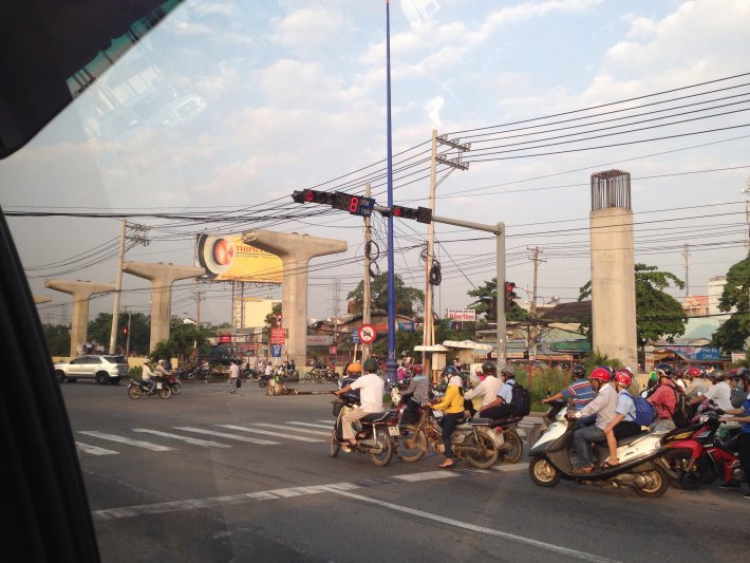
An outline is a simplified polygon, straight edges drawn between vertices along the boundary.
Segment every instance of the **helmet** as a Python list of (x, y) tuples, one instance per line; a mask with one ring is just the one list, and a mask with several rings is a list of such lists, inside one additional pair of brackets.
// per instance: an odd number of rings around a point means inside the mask
[(163, 365), (165, 364), (165, 360), (163, 359), (159, 359), (158, 362), (158, 364)]
[(471, 374), (469, 377), (469, 379), (471, 383), (472, 386), (478, 386), (481, 381), (479, 377), (475, 374)]
[(496, 365), (493, 361), (488, 360), (483, 363), (481, 368), (484, 375), (495, 375), (497, 372)]
[(712, 374), (712, 376), (716, 378), (718, 380), (723, 380), (727, 377), (724, 371), (719, 369), (716, 369)]
[(415, 364), (412, 369), (414, 375), (421, 375), (423, 372), (423, 368), (422, 364)]
[(447, 365), (444, 369), (442, 373), (443, 376), (448, 376), (448, 377), (456, 375), (460, 375), (457, 369), (452, 365)]
[(589, 376), (589, 379), (593, 379), (598, 380), (604, 383), (609, 382), (612, 376), (609, 370), (602, 367), (597, 367), (599, 368), (594, 369)]
[(702, 371), (698, 368), (694, 367), (690, 367), (685, 371), (685, 375), (692, 379), (692, 378), (701, 377), (704, 375)]
[(150, 365), (152, 363), (150, 359), (149, 360), (148, 358), (144, 360), (143, 364), (146, 365)]
[(615, 379), (617, 383), (622, 385), (626, 387), (630, 386), (632, 382), (632, 377), (630, 373), (625, 369), (619, 369), (615, 374)]
[(737, 377), (742, 379), (746, 381), (750, 381), (750, 369), (746, 368), (740, 368), (737, 372)]
[(364, 363), (363, 367), (365, 372), (368, 373), (377, 373), (378, 369), (378, 365), (377, 361), (373, 358), (368, 358)]
[(572, 376), (575, 378), (582, 378), (586, 376), (586, 371), (584, 366), (580, 364), (576, 364), (573, 368), (572, 372)]
[(357, 362), (353, 362), (348, 365), (346, 369), (347, 373), (361, 373), (362, 371), (362, 366), (361, 364)]
[(506, 366), (503, 367), (501, 371), (501, 375), (503, 375), (510, 379), (514, 379), (515, 377), (515, 370), (510, 367), (506, 365)]
[(665, 363), (661, 363), (654, 366), (658, 373), (660, 370), (665, 376), (670, 377), (670, 378), (674, 376), (674, 371), (671, 365)]

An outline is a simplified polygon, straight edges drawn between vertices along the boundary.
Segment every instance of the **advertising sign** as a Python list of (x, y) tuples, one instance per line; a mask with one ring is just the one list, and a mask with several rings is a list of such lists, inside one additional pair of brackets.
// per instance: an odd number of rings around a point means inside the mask
[(277, 358), (281, 357), (282, 348), (282, 344), (272, 344), (271, 347), (271, 356)]
[(219, 338), (219, 343), (232, 343), (232, 336), (230, 335), (220, 335)]
[(329, 335), (307, 335), (307, 346), (329, 346), (333, 344), (333, 336)]
[(270, 335), (270, 344), (283, 344), (285, 341), (285, 329), (281, 327), (272, 327)]
[(216, 281), (234, 281), (268, 283), (281, 283), (283, 268), (281, 259), (277, 256), (244, 243), (239, 235), (217, 236), (202, 234), (197, 237), (197, 256), (199, 265), (205, 268), (209, 279)]
[(454, 310), (449, 309), (447, 312), (447, 318), (455, 321), (464, 322), (472, 322), (476, 320), (476, 311), (472, 309), (465, 309), (461, 310), (453, 309)]

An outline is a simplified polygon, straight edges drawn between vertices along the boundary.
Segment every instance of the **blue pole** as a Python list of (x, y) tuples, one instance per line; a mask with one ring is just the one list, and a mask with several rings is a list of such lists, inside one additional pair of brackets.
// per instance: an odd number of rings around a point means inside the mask
[[(394, 244), (393, 217), (389, 214), (388, 221), (388, 357), (386, 363), (386, 368), (388, 379), (393, 386), (397, 383), (397, 366), (395, 344), (395, 296), (394, 267)], [(391, 99), (391, 72), (390, 49), (390, 19), (389, 0), (386, 0), (387, 30), (387, 140), (387, 200), (389, 209), (393, 207), (392, 142)]]

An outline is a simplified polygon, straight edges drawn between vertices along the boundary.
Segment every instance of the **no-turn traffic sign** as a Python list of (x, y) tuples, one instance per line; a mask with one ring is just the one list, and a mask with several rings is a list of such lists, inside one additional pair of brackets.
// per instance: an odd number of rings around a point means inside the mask
[(359, 332), (359, 337), (362, 343), (367, 344), (371, 344), (375, 339), (377, 334), (374, 326), (370, 324), (365, 324), (360, 327)]

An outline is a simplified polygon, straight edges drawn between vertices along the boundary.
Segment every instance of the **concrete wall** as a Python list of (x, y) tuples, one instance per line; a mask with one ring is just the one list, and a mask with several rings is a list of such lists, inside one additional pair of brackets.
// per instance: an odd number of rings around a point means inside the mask
[(592, 211), (590, 216), (591, 234), (592, 325), (594, 351), (618, 359), (625, 365), (635, 369), (637, 365), (636, 318), (635, 295), (633, 219), (632, 211), (624, 208), (612, 207)]

